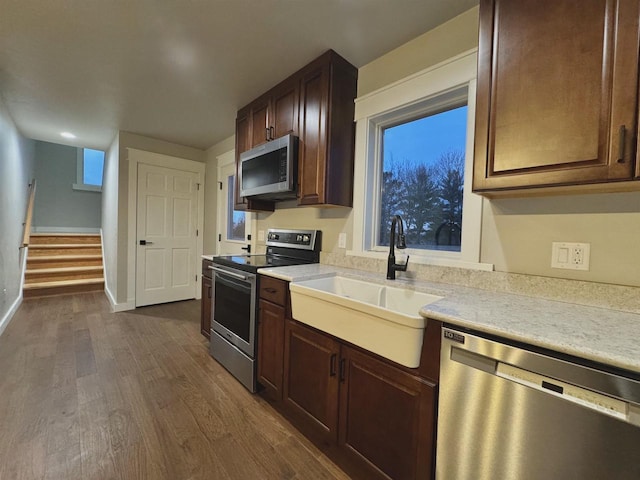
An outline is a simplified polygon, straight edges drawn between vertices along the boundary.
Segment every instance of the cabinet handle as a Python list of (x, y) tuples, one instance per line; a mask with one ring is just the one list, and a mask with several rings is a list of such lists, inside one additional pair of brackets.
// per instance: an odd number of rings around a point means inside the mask
[(619, 163), (624, 163), (625, 161), (624, 157), (625, 153), (626, 137), (626, 129), (625, 125), (621, 125), (619, 129), (619, 155), (617, 161)]
[(208, 287), (208, 298), (211, 299), (212, 297), (212, 287)]
[(340, 376), (339, 378), (340, 382), (344, 382), (345, 380), (345, 376), (346, 358), (345, 360), (344, 358), (340, 360)]
[(274, 294), (278, 291), (274, 288), (269, 287), (264, 289), (265, 291), (271, 294)]
[(265, 130), (265, 140), (268, 141), (271, 139), (269, 137), (270, 131), (269, 127), (266, 127)]
[(274, 140), (275, 136), (274, 137), (275, 131), (274, 133), (274, 128), (272, 125), (270, 128), (269, 126), (270, 136), (270, 140)]
[(332, 354), (330, 358), (330, 376), (332, 377), (336, 375), (336, 364), (337, 354)]

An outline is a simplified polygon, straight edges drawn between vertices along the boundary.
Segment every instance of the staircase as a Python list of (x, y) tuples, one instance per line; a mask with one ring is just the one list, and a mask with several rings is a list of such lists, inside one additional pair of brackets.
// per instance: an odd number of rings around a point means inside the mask
[(80, 234), (38, 233), (30, 236), (23, 294), (24, 298), (104, 290), (103, 266), (100, 234)]

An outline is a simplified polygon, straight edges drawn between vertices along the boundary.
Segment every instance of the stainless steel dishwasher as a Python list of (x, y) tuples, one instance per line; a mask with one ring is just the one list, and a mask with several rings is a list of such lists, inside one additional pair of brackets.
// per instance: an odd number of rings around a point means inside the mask
[(445, 327), (442, 334), (440, 389), (438, 415), (436, 480), (640, 480), (640, 376), (583, 362), (576, 363), (575, 359), (500, 341)]

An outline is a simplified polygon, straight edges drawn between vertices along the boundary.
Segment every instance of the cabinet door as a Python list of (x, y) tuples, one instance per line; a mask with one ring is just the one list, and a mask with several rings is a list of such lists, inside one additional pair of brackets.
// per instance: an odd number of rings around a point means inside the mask
[(285, 83), (280, 85), (273, 90), (271, 95), (271, 107), (269, 111), (269, 124), (272, 129), (271, 135), (273, 139), (292, 133), (297, 134), (298, 130), (298, 114), (299, 92), (299, 81)]
[(247, 210), (247, 199), (243, 197), (240, 197), (240, 177), (239, 172), (240, 162), (239, 158), (240, 154), (250, 149), (251, 147), (251, 138), (250, 111), (246, 109), (245, 110), (239, 111), (236, 120), (236, 136), (235, 140), (236, 144), (235, 148), (236, 164), (235, 186), (234, 197), (234, 210)]
[(327, 123), (329, 71), (328, 65), (320, 67), (305, 74), (301, 82), (300, 119), (299, 174), (299, 204), (304, 205), (320, 204), (325, 202), (325, 184), (327, 153)]
[(595, 0), (584, 2), (569, 0), (481, 0), (475, 145), (474, 190), (479, 191), (602, 182), (632, 178), (635, 153), (639, 4), (638, 0)]
[(201, 309), (201, 333), (208, 339), (210, 338), (211, 318), (212, 310), (211, 312), (212, 302), (212, 282), (211, 278), (202, 275)]
[(251, 148), (255, 147), (266, 142), (270, 139), (270, 135), (268, 121), (269, 101), (269, 97), (264, 97), (255, 101), (251, 105), (251, 123), (252, 127), (251, 130)]
[(285, 308), (261, 299), (259, 305), (258, 334), (258, 380), (264, 387), (263, 394), (273, 400), (278, 401), (282, 399), (283, 368), (284, 356), (284, 334)]
[(370, 478), (415, 479), (429, 479), (433, 476), (436, 387), (419, 378), (385, 363), (372, 356), (347, 347), (342, 347), (342, 357), (346, 364), (344, 379), (340, 389), (340, 414), (339, 443), (354, 462), (360, 462), (370, 469)]
[(303, 431), (328, 445), (334, 444), (337, 438), (338, 398), (338, 368), (339, 344), (329, 337), (290, 320), (286, 320), (285, 333), (285, 365), (284, 388), (284, 404), (292, 419)]

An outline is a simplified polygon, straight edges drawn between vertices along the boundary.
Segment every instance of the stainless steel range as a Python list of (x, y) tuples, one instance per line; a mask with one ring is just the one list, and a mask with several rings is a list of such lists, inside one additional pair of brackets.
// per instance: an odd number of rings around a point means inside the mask
[(269, 229), (267, 233), (267, 250), (265, 255), (213, 256), (213, 265), (209, 267), (213, 272), (213, 305), (212, 312), (210, 354), (218, 361), (248, 389), (252, 392), (256, 392), (256, 361), (257, 331), (256, 324), (258, 303), (259, 277), (257, 273), (259, 268), (305, 264), (319, 262), (320, 242), (321, 232), (316, 230), (299, 230)]

